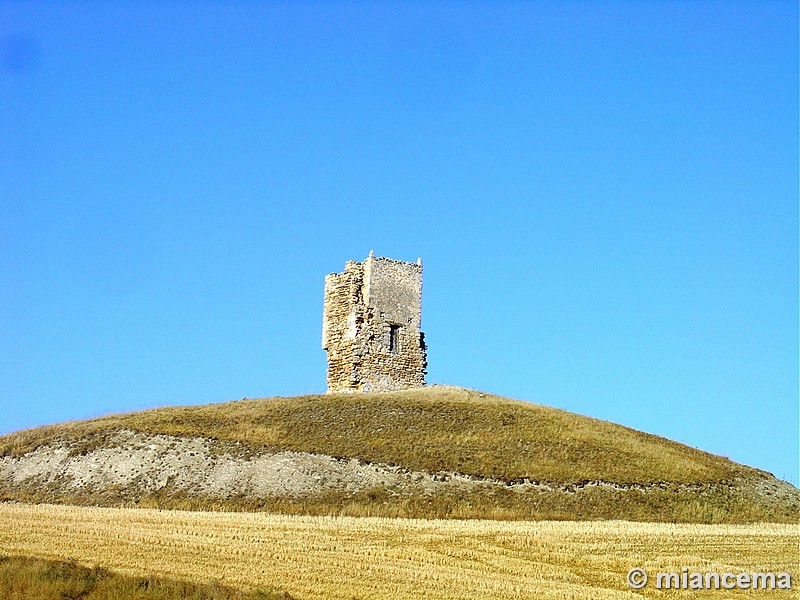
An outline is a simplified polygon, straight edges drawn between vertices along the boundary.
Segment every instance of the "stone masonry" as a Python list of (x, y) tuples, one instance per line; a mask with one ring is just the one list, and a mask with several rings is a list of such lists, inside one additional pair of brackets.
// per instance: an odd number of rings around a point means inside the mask
[(376, 256), (371, 251), (369, 257), (362, 262), (347, 261), (344, 272), (326, 275), (325, 282), (322, 346), (327, 352), (328, 363), (327, 376), (328, 392), (363, 392), (397, 390), (424, 386), (427, 362), (424, 335), (420, 330), (421, 314), (422, 262), (412, 263)]

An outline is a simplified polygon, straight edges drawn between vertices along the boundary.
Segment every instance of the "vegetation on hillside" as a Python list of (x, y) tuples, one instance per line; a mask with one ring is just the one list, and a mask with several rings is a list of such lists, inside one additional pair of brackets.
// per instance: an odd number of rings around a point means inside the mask
[(91, 568), (79, 565), (73, 560), (48, 560), (29, 557), (0, 555), (0, 595), (5, 600), (221, 600), (290, 600), (291, 596), (284, 592), (257, 589), (247, 592), (234, 588), (220, 585), (213, 581), (205, 584), (179, 581), (150, 576), (146, 577), (124, 576), (100, 567)]
[[(713, 523), (797, 522), (800, 515), (800, 491), (766, 473), (660, 437), (561, 410), (460, 388), (436, 386), (427, 388), (381, 394), (338, 394), (246, 400), (200, 406), (169, 407), (38, 428), (0, 437), (0, 456), (17, 457), (42, 446), (61, 445), (75, 455), (114, 445), (115, 434), (121, 430), (207, 439), (222, 453), (248, 458), (264, 453), (288, 450), (394, 466), (415, 473), (429, 473), (444, 479), (455, 473), (491, 483), (486, 485), (438, 487), (436, 492), (380, 487), (357, 491), (324, 489), (303, 497), (236, 494), (221, 499), (166, 486), (155, 492), (130, 488), (72, 488), (55, 479), (0, 487), (0, 499), (86, 505), (153, 507), (178, 509), (267, 511), (297, 514), (441, 518), (540, 519), (580, 520), (603, 519)], [(525, 481), (544, 485), (525, 487)]]
[(295, 450), (400, 466), (406, 469), (435, 473), (450, 472), (509, 481), (579, 482), (593, 480), (628, 483), (729, 481), (744, 469), (732, 461), (653, 435), (557, 409), (460, 388), (437, 386), (422, 389), (374, 394), (338, 394), (246, 400), (200, 406), (168, 407), (38, 428), (0, 437), (0, 455), (19, 455), (51, 442), (79, 440), (84, 451), (103, 444), (108, 433), (123, 428), (141, 432), (204, 437), (241, 443), (242, 452), (264, 450)]

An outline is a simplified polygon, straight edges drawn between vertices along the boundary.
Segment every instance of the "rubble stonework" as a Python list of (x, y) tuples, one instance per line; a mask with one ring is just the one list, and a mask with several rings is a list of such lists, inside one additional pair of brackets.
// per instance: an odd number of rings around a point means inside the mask
[(421, 314), (422, 260), (412, 263), (376, 256), (371, 251), (369, 257), (362, 262), (348, 261), (342, 273), (333, 273), (326, 276), (325, 283), (322, 346), (327, 352), (328, 362), (327, 376), (328, 392), (362, 392), (406, 389), (424, 386), (427, 362), (424, 335), (420, 330)]

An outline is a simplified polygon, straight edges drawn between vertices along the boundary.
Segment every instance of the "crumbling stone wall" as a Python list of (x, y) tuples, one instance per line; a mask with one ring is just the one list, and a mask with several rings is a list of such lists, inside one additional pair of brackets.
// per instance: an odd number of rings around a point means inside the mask
[(424, 386), (427, 365), (424, 335), (420, 330), (421, 318), (422, 262), (412, 263), (376, 256), (372, 253), (363, 263), (348, 261), (342, 273), (333, 273), (326, 276), (323, 320), (322, 347), (327, 351), (328, 361), (327, 380), (329, 392), (379, 391), (404, 389)]

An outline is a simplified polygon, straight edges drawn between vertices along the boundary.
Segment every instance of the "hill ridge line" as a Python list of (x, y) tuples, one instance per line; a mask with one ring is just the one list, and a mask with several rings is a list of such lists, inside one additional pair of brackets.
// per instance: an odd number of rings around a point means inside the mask
[(765, 472), (651, 434), (556, 409), (457, 388), (436, 388), (417, 393), (341, 394), (260, 399), (201, 406), (169, 407), (39, 428), (0, 437), (0, 498), (97, 505), (127, 505), (228, 510), (270, 510), (327, 514), (517, 519), (522, 518), (664, 520), (707, 522), (797, 521), (800, 516), (800, 490)]

